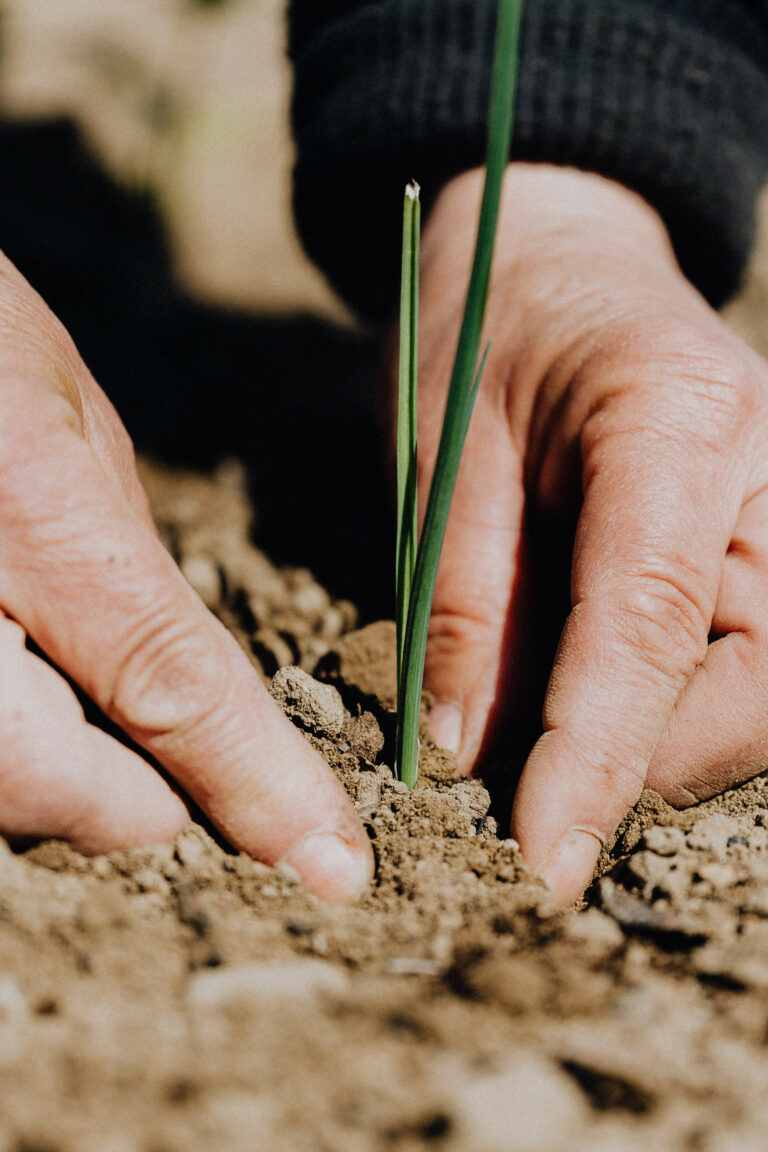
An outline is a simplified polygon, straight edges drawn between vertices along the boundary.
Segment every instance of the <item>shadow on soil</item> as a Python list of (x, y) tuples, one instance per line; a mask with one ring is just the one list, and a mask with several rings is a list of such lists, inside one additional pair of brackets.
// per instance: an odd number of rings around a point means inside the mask
[(308, 566), (333, 594), (352, 598), (367, 619), (390, 615), (392, 557), (387, 479), (375, 417), (374, 390), (377, 365), (376, 343), (303, 316), (280, 319), (222, 312), (194, 301), (175, 282), (164, 235), (151, 202), (117, 187), (91, 159), (70, 122), (58, 121), (31, 125), (0, 124), (0, 245), (69, 329), (85, 360), (120, 413), (139, 450), (178, 465), (208, 469), (225, 456), (238, 455), (250, 465), (257, 514), (256, 541), (277, 563)]

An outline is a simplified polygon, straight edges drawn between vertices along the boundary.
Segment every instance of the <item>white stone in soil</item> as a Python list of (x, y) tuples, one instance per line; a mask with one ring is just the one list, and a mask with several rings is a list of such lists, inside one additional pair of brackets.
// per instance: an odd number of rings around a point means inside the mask
[(28, 1027), (29, 1015), (25, 998), (17, 983), (9, 976), (0, 977), (0, 1069), (12, 1066), (15, 1061), (22, 1057), (28, 1036)]
[(747, 890), (740, 902), (740, 908), (744, 912), (759, 916), (764, 918), (768, 918), (768, 887), (761, 887), (755, 889)]
[(218, 568), (214, 561), (208, 556), (202, 555), (190, 555), (182, 558), (180, 566), (183, 574), (188, 582), (208, 607), (214, 607), (218, 602), (221, 595), (221, 580)]
[(716, 813), (699, 820), (688, 834), (687, 843), (689, 848), (704, 852), (710, 852), (718, 856), (723, 856), (727, 853), (728, 842), (732, 837), (744, 834), (742, 826), (736, 818), (720, 813)]
[(342, 994), (350, 984), (347, 975), (331, 963), (317, 960), (293, 960), (284, 963), (272, 961), (196, 972), (190, 978), (187, 991), (189, 1003), (197, 1008), (222, 1009), (250, 1005), (257, 1006), (301, 1000), (305, 1001), (324, 995)]
[(569, 1148), (582, 1132), (588, 1112), (582, 1093), (566, 1073), (538, 1054), (522, 1052), (506, 1059), (494, 1068), (481, 1074), (457, 1063), (444, 1067), (445, 1110), (454, 1122), (457, 1146), (471, 1148), (473, 1152), (550, 1152), (554, 1149)]
[(14, 1026), (27, 1017), (27, 1008), (26, 1001), (17, 983), (10, 976), (2, 976), (0, 980), (0, 1025)]
[(684, 833), (678, 827), (664, 827), (656, 825), (646, 830), (643, 836), (644, 847), (659, 856), (668, 857), (684, 850), (686, 846)]
[(616, 921), (598, 909), (593, 907), (566, 917), (563, 927), (569, 939), (590, 945), (596, 952), (607, 954), (624, 944), (624, 934)]

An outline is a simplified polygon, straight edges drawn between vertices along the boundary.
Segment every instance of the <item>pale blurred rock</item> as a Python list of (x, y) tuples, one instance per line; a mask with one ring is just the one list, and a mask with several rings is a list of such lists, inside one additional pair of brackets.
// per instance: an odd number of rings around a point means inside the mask
[(665, 857), (671, 856), (684, 850), (686, 846), (685, 836), (681, 829), (674, 827), (665, 827), (654, 825), (643, 833), (643, 843), (646, 848), (657, 855)]
[(591, 951), (598, 955), (609, 954), (624, 944), (624, 935), (616, 921), (596, 908), (589, 908), (582, 912), (572, 914), (564, 920), (564, 930), (569, 939), (589, 945)]
[(188, 1000), (193, 1006), (203, 1008), (224, 1008), (262, 1004), (271, 1005), (278, 1001), (308, 1000), (323, 994), (342, 994), (348, 986), (348, 978), (336, 965), (318, 960), (292, 960), (284, 963), (277, 962), (259, 963), (235, 967), (199, 971), (191, 976), (188, 986)]
[(642, 882), (644, 899), (650, 899), (659, 894), (669, 897), (674, 902), (683, 902), (689, 893), (695, 857), (691, 856), (681, 864), (671, 862), (670, 857), (660, 856), (653, 852), (645, 850), (634, 853), (628, 861), (628, 868), (632, 875)]
[(702, 864), (696, 869), (700, 878), (710, 883), (715, 891), (731, 887), (737, 883), (741, 882), (748, 877), (748, 870), (744, 867), (738, 867), (733, 864), (713, 861)]
[(733, 837), (741, 835), (742, 829), (738, 821), (734, 818), (721, 813), (715, 813), (698, 821), (687, 835), (687, 841), (688, 847), (702, 852), (710, 852), (718, 856), (723, 856), (727, 853), (728, 843)]
[(474, 1152), (551, 1152), (555, 1149), (568, 1148), (581, 1131), (587, 1117), (587, 1107), (579, 1090), (567, 1074), (541, 1056), (531, 1053), (522, 1053), (508, 1059), (493, 1071), (482, 1074), (464, 1070), (463, 1075), (453, 1070), (446, 1085), (446, 1106), (456, 1125), (459, 1146), (469, 1148)]
[(768, 918), (768, 888), (762, 887), (746, 891), (740, 903), (741, 909), (745, 912), (765, 918)]
[(27, 1017), (27, 1007), (25, 999), (17, 983), (11, 977), (5, 976), (0, 978), (0, 1024), (12, 1025), (17, 1024)]
[(208, 607), (212, 608), (218, 605), (221, 596), (222, 586), (218, 567), (210, 557), (202, 555), (190, 555), (183, 558), (180, 565), (183, 574), (188, 582)]
[(325, 590), (313, 580), (302, 585), (293, 592), (291, 598), (293, 607), (304, 616), (316, 624), (321, 621), (330, 604), (330, 598)]

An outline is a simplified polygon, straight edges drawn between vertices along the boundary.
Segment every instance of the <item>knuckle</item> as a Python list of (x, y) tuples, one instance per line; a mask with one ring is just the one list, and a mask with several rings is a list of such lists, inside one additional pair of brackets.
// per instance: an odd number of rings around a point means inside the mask
[(702, 336), (700, 332), (676, 332), (656, 342), (639, 366), (634, 360), (629, 374), (625, 368), (607, 372), (605, 382), (583, 421), (580, 444), (584, 462), (618, 437), (627, 438), (645, 453), (649, 438), (716, 456), (731, 452), (755, 423), (762, 400), (757, 377), (746, 354), (734, 342)]
[(169, 602), (147, 608), (140, 623), (134, 622), (133, 634), (125, 652), (121, 654), (107, 694), (106, 712), (133, 737), (144, 742), (170, 735), (188, 733), (207, 724), (221, 708), (226, 698), (226, 672), (228, 660), (217, 634), (206, 622), (183, 615)]
[(610, 734), (606, 734), (606, 739), (596, 748), (591, 733), (580, 736), (574, 734), (571, 738), (573, 745), (570, 762), (582, 776), (585, 794), (598, 792), (608, 802), (618, 799), (628, 807), (636, 803), (645, 783), (648, 761), (641, 747), (636, 747), (625, 739), (612, 739)]
[(450, 659), (464, 653), (470, 648), (483, 646), (491, 643), (493, 635), (493, 622), (481, 597), (471, 602), (462, 604), (461, 608), (444, 606), (434, 610), (430, 618), (429, 631), (430, 660)]
[(709, 613), (704, 609), (702, 600), (686, 587), (686, 581), (671, 574), (654, 573), (633, 581), (631, 589), (624, 595), (618, 616), (618, 624), (623, 640), (638, 652), (644, 662), (654, 665), (658, 671), (669, 677), (690, 676), (706, 652), (710, 623)]
[(758, 398), (758, 392), (753, 374), (736, 350), (730, 346), (726, 348), (706, 346), (678, 354), (685, 359), (678, 367), (677, 377), (680, 382), (682, 396), (696, 428), (705, 437), (715, 444), (730, 444), (742, 438), (745, 429), (754, 420)]
[(700, 803), (714, 794), (715, 789), (708, 787), (702, 782), (697, 780), (684, 782), (673, 781), (661, 783), (650, 780), (648, 785), (654, 788), (670, 806), (679, 810), (683, 810)]

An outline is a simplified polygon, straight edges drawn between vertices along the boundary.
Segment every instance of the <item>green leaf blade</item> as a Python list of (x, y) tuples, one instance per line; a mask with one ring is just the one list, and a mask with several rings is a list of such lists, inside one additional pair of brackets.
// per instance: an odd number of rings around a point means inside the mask
[(522, 0), (500, 0), (499, 5), (490, 100), (487, 163), (475, 252), (436, 461), (416, 561), (401, 654), (398, 635), (398, 715), (396, 765), (400, 779), (413, 789), (418, 777), (419, 721), (425, 657), (433, 596), (451, 501), (477, 390), (487, 357), (487, 349), (478, 368), (478, 355), (486, 305), (504, 173), (509, 159), (512, 134)]
[(398, 399), (397, 408), (397, 487), (396, 590), (397, 664), (398, 686), (401, 673), (407, 619), (415, 566), (418, 536), (417, 509), (417, 404), (418, 380), (418, 312), (420, 233), (420, 213), (419, 186), (412, 181), (406, 189), (404, 200), (401, 280)]

